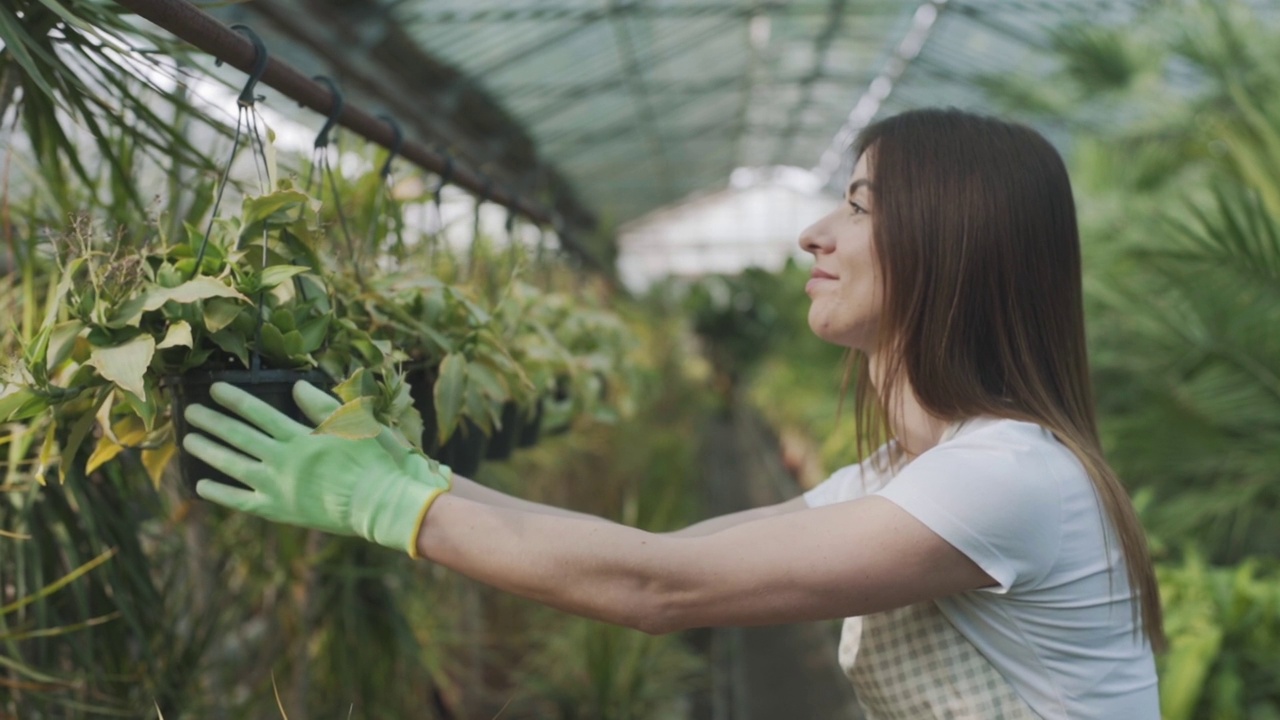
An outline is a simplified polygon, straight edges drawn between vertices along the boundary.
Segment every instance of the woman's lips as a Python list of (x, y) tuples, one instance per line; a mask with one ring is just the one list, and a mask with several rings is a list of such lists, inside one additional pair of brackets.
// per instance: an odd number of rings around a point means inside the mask
[(810, 280), (806, 283), (805, 290), (807, 294), (811, 294), (816, 289), (826, 283), (836, 280), (836, 276), (830, 274), (815, 267), (812, 271)]

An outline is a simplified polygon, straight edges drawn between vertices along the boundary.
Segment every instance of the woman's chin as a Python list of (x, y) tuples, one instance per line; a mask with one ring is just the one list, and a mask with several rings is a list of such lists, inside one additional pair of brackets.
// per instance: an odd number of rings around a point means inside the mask
[(867, 338), (868, 334), (864, 328), (856, 326), (850, 327), (846, 324), (833, 322), (811, 307), (808, 318), (810, 329), (818, 338), (828, 343), (855, 350), (866, 350), (868, 346)]

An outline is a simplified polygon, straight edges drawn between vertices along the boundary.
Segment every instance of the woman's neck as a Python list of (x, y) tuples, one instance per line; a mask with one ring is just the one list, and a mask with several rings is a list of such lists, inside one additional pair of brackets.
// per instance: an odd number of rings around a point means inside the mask
[[(897, 380), (893, 398), (880, 395), (880, 401), (887, 412), (890, 432), (895, 439), (903, 461), (909, 462), (938, 444), (953, 422), (930, 414), (918, 400), (908, 378), (900, 376)], [(877, 360), (878, 354), (868, 354), (870, 376), (878, 394), (884, 386), (884, 367)]]

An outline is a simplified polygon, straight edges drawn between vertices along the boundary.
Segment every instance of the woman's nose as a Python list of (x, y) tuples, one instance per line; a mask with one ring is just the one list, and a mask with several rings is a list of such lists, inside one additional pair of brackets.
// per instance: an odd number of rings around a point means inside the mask
[(830, 250), (833, 245), (828, 231), (823, 220), (819, 220), (809, 226), (800, 234), (798, 242), (803, 251), (816, 255)]

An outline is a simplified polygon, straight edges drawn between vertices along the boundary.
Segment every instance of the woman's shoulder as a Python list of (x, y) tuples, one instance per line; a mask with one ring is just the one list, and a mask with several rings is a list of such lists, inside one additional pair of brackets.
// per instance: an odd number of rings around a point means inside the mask
[(939, 444), (921, 456), (935, 455), (933, 463), (941, 466), (972, 467), (989, 476), (1006, 475), (1023, 483), (1039, 479), (1043, 483), (1076, 485), (1089, 482), (1087, 472), (1074, 453), (1047, 428), (1037, 423), (1015, 419), (981, 416), (959, 421), (952, 426)]

